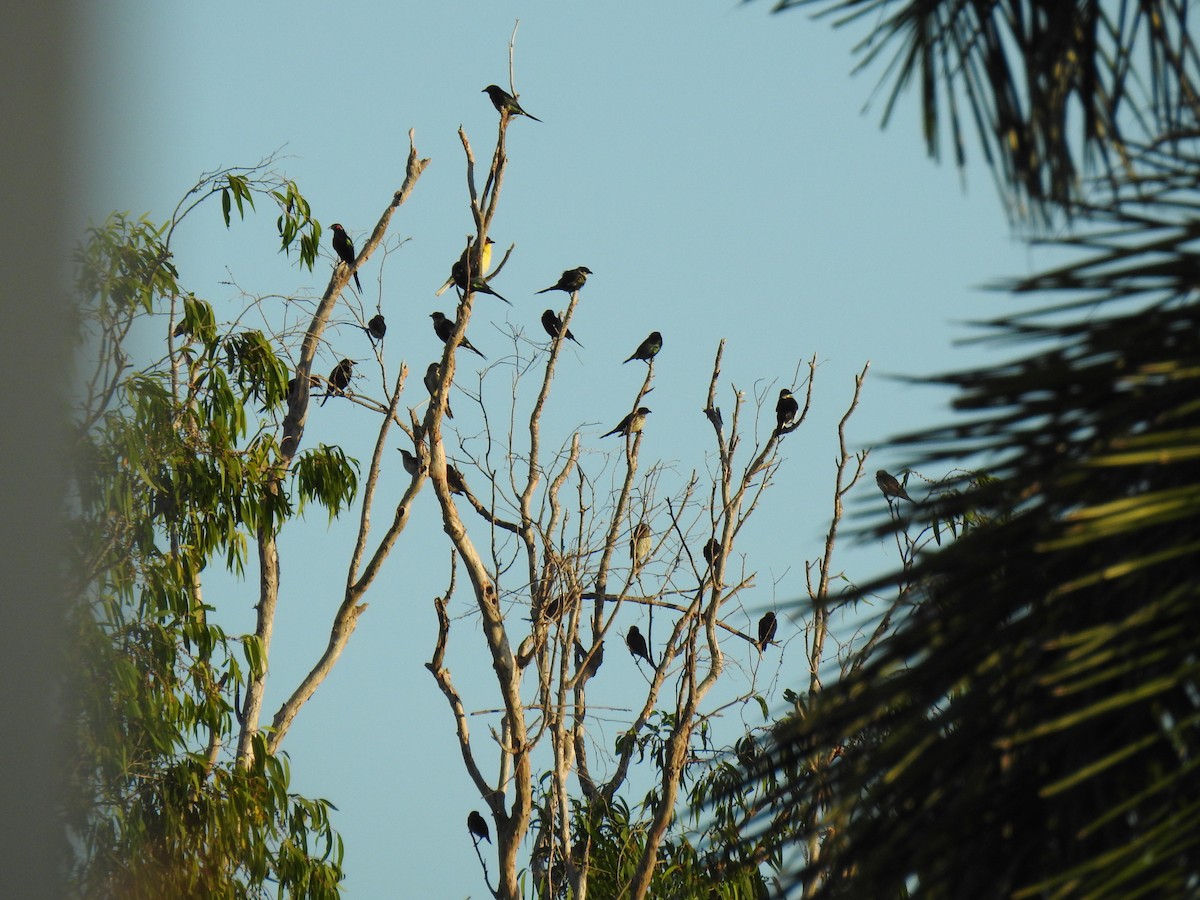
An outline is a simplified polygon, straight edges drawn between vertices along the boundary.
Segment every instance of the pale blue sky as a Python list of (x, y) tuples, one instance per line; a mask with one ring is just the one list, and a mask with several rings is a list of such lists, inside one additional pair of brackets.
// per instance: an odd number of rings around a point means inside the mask
[[(731, 386), (773, 398), (814, 352), (821, 361), (811, 419), (783, 447), (787, 461), (756, 520), (734, 548), (760, 576), (743, 601), (753, 613), (802, 593), (804, 560), (818, 556), (829, 509), (836, 422), (851, 394), (853, 375), (870, 359), (872, 371), (849, 437), (858, 448), (947, 417), (946, 394), (890, 381), (886, 375), (925, 375), (978, 363), (981, 350), (951, 347), (969, 332), (960, 323), (1005, 309), (1008, 300), (979, 286), (1032, 270), (1032, 254), (1013, 237), (978, 153), (964, 183), (955, 169), (926, 159), (914, 97), (902, 103), (888, 132), (880, 131), (878, 106), (862, 114), (880, 72), (851, 77), (850, 48), (862, 30), (839, 32), (797, 13), (772, 17), (765, 3), (580, 4), (559, 2), (163, 4), (122, 0), (87, 10), (80, 118), (88, 127), (90, 163), (81, 168), (81, 222), (118, 208), (162, 220), (202, 171), (252, 163), (282, 147), (277, 168), (296, 180), (325, 228), (337, 220), (361, 240), (402, 181), (410, 128), (430, 166), (390, 232), (409, 241), (389, 256), (380, 290), (380, 253), (361, 270), (368, 314), (380, 299), (389, 324), (385, 359), (412, 371), (412, 404), (425, 398), (418, 377), (440, 353), (427, 313), (453, 306), (433, 296), (471, 228), (457, 126), (463, 124), (481, 162), (489, 157), (497, 117), (481, 87), (507, 81), (507, 41), (517, 18), (516, 77), (523, 105), (544, 122), (517, 120), (509, 127), (509, 169), (493, 237), (518, 249), (494, 286), (516, 305), (477, 300), (470, 337), (493, 361), (504, 354), (506, 321), (540, 341), (543, 298), (533, 295), (570, 266), (594, 270), (571, 328), (587, 348), (564, 353), (546, 424), (551, 445), (581, 428), (593, 477), (616, 444), (597, 440), (627, 411), (644, 370), (619, 364), (653, 328), (665, 335), (642, 456), (672, 463), (663, 479), (681, 482), (711, 463), (711, 428), (700, 413), (717, 342), (727, 338), (721, 396), (728, 411)], [(464, 822), (468, 810), (482, 807), (463, 769), (446, 704), (427, 671), (435, 625), (431, 601), (445, 586), (447, 549), (431, 491), (425, 491), (336, 671), (302, 712), (286, 742), (296, 791), (331, 799), (346, 846), (347, 898), (486, 896)], [(351, 530), (315, 514), (282, 538), (283, 594), (275, 636), (267, 718), (321, 652), (340, 593)], [(275, 253), (274, 210), (224, 232), (214, 203), (176, 237), (181, 281), (232, 316), (239, 293), (318, 296), (329, 278), (329, 258), (309, 274)], [(339, 443), (366, 463), (377, 423), (367, 411), (336, 399), (312, 412), (304, 443)], [(449, 662), (470, 710), (496, 707), (484, 647), (469, 616), (456, 623)], [(231, 630), (250, 627), (252, 587), (215, 585), (206, 594)], [(316, 369), (326, 373), (342, 355), (368, 361), (367, 337), (349, 326), (331, 331)], [(610, 641), (600, 680), (615, 698), (642, 682), (624, 649)], [(842, 566), (863, 580), (889, 564), (886, 545), (845, 543)], [(759, 687), (797, 682), (803, 669), (798, 640), (759, 670)], [(853, 511), (881, 502), (870, 476), (854, 493)], [(451, 397), (465, 432), (480, 424), (464, 397)], [(403, 477), (397, 461), (378, 502), (398, 498)], [(472, 721), (480, 748), (487, 744), (487, 716)], [(610, 748), (618, 726), (609, 722), (597, 735)], [(876, 453), (868, 470), (904, 461)], [(459, 355), (460, 384), (476, 360)], [(267, 300), (268, 318), (276, 322), (282, 300)], [(749, 655), (737, 648), (734, 668), (745, 670)], [(794, 624), (781, 624), (781, 640), (798, 635)], [(470, 609), (460, 590), (451, 612)], [(508, 376), (493, 378), (502, 402)]]

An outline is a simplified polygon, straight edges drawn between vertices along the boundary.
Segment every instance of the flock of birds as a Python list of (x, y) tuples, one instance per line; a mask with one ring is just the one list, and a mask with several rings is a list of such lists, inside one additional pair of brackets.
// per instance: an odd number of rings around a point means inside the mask
[[(448, 278), (435, 295), (440, 296), (452, 286), (464, 293), (469, 291), (493, 296), (512, 306), (511, 302), (494, 290), (483, 275), (490, 266), (493, 243), (489, 237), (476, 255), (469, 244), (452, 267)], [(357, 288), (361, 292), (353, 242), (341, 224), (333, 224), (332, 248), (341, 262), (350, 268)], [(514, 96), (494, 84), (483, 89), (502, 117), (520, 115), (541, 122), (524, 110)], [(353, 377), (354, 360), (342, 359), (328, 376), (328, 386), (322, 405), (332, 396), (344, 395)], [(790, 389), (781, 389), (776, 406), (776, 434), (782, 433), (799, 415), (799, 404)], [(584, 265), (564, 271), (556, 283), (536, 293), (561, 291), (572, 294), (581, 290), (592, 271)], [(635, 568), (648, 557), (653, 539), (649, 524), (640, 521), (631, 534), (630, 553)], [(602, 437), (614, 435), (630, 436), (642, 432), (651, 409), (638, 406)], [(876, 473), (876, 482), (889, 504), (902, 499), (915, 503), (897, 477), (880, 468)], [(636, 664), (644, 659), (651, 667), (655, 666), (645, 637), (636, 625), (631, 625), (624, 640)], [(663, 337), (659, 331), (652, 331), (623, 363), (638, 360), (650, 364), (662, 349)], [(552, 308), (542, 312), (541, 325), (552, 340), (562, 337), (584, 347)], [(761, 654), (774, 640), (778, 625), (776, 613), (768, 611), (758, 621), (756, 646)], [(435, 334), (444, 343), (450, 340), (458, 324), (439, 310), (430, 313)], [(487, 821), (477, 810), (469, 812), (467, 826), (477, 846), (481, 839), (491, 843)], [(590, 659), (581, 644), (575, 647), (579, 663), (587, 662), (589, 676), (595, 674), (603, 659), (603, 642), (594, 649)], [(382, 341), (387, 331), (383, 314), (376, 314), (364, 327), (372, 342)], [(465, 494), (465, 481), (457, 469), (447, 463), (446, 478), (450, 493)], [(423, 381), (431, 395), (440, 383), (440, 363), (434, 361), (427, 369)], [(714, 566), (722, 548), (714, 537), (703, 548), (703, 556), (710, 567)], [(417, 474), (419, 462), (411, 452), (400, 447), (404, 469), (411, 475)], [(487, 359), (464, 335), (459, 342), (462, 348)], [(452, 420), (454, 415), (448, 402), (445, 415)], [(311, 375), (313, 385), (320, 381)]]

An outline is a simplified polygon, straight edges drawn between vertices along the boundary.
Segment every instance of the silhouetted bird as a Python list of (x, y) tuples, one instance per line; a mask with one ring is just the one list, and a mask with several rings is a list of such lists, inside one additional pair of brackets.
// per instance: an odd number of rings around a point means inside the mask
[[(604, 642), (601, 641), (587, 666), (587, 672), (590, 677), (594, 677), (603, 662), (604, 648)], [(587, 657), (588, 651), (579, 640), (575, 640), (575, 659), (577, 667), (582, 666)]]
[(381, 341), (384, 337), (386, 333), (386, 323), (382, 314), (376, 314), (368, 323), (365, 329), (373, 341)]
[(419, 469), (419, 460), (415, 455), (403, 448), (397, 448), (402, 455), (404, 470), (411, 476), (417, 476)]
[[(470, 280), (471, 291), (495, 296), (508, 304), (513, 305), (507, 299), (492, 289), (482, 276), (474, 274)], [(459, 262), (452, 269), (452, 278), (456, 287), (463, 293), (467, 293), (467, 267)]]
[[(562, 330), (563, 326), (560, 317), (551, 309), (547, 309), (542, 313), (541, 322), (544, 329), (551, 338), (557, 338)], [(565, 331), (565, 337), (583, 348), (583, 346), (575, 337), (569, 328)]]
[(490, 84), (480, 92), (487, 93), (496, 110), (503, 114), (507, 113), (511, 115), (523, 115), (537, 121), (543, 121), (523, 110), (516, 98), (495, 84)]
[[(321, 382), (318, 376), (310, 374), (308, 379), (310, 388), (319, 386)], [(287, 393), (289, 397), (294, 390), (298, 379), (294, 377), (288, 380)]]
[(638, 347), (631, 356), (624, 361), (624, 364), (635, 359), (645, 361), (649, 364), (662, 348), (662, 337), (661, 333), (657, 331), (653, 331)]
[(705, 560), (711, 566), (716, 558), (720, 555), (721, 549), (721, 543), (715, 538), (711, 538), (705, 545), (702, 552)]
[[(451, 320), (438, 310), (429, 315), (433, 319), (434, 331), (444, 344), (448, 342), (457, 324), (456, 320)], [(474, 347), (464, 335), (461, 340), (460, 346), (477, 354), (482, 358), (487, 359), (484, 355)]]
[(544, 293), (555, 290), (559, 290), (570, 293), (580, 290), (586, 281), (588, 275), (592, 274), (591, 270), (586, 267), (582, 266), (574, 269), (564, 271), (555, 285), (539, 291), (537, 293)]
[(626, 643), (631, 653), (635, 658), (639, 657), (643, 658), (652, 666), (654, 665), (649, 653), (646, 641), (640, 632), (637, 626), (633, 625), (629, 630), (626, 637)]
[(761, 653), (773, 639), (776, 633), (777, 627), (777, 619), (774, 611), (769, 611), (760, 618), (758, 625), (758, 646)]
[(477, 811), (471, 811), (467, 818), (467, 827), (477, 844), (479, 839), (487, 840), (489, 844), (491, 843), (489, 829), (486, 821), (482, 815)]
[(885, 470), (881, 469), (876, 472), (876, 481), (878, 486), (890, 504), (892, 497), (905, 499), (915, 503), (897, 479)]
[(446, 479), (448, 491), (453, 494), (463, 495), (467, 493), (467, 489), (462, 475), (452, 464), (446, 463)]
[(329, 387), (321, 403), (322, 407), (331, 395), (345, 395), (345, 389), (351, 380), (354, 361), (344, 358), (331, 372), (328, 379)]
[[(452, 267), (451, 274), (443, 285), (435, 292), (435, 296), (441, 296), (457, 280), (465, 277), (466, 268), (469, 262), (469, 254), (473, 248), (469, 246), (462, 253), (459, 259)], [(486, 240), (480, 256), (478, 271), (473, 274), (481, 276), (486, 275), (491, 260), (494, 241), (489, 236)], [(462, 274), (457, 274), (460, 270)]]
[[(353, 266), (356, 258), (354, 246), (352, 241), (341, 224), (334, 223), (332, 227), (333, 232), (332, 245), (335, 252), (341, 261), (349, 266)], [(362, 288), (356, 269), (353, 273), (356, 286), (361, 293)]]
[[(432, 397), (436, 390), (441, 377), (440, 372), (440, 363), (433, 361), (427, 368), (424, 378), (424, 383), (431, 397)], [(450, 419), (454, 418), (448, 399), (445, 406), (446, 416)]]
[(541, 612), (542, 618), (546, 620), (558, 620), (562, 615), (564, 608), (564, 596), (560, 594), (554, 596), (547, 602), (544, 605)]
[(630, 555), (635, 566), (641, 564), (650, 553), (652, 542), (652, 532), (650, 526), (642, 520), (633, 530), (630, 545)]
[(636, 411), (626, 415), (614, 429), (601, 436), (602, 438), (615, 434), (627, 435), (641, 432), (645, 423), (646, 415), (652, 411), (645, 407), (639, 407)]
[(799, 411), (798, 403), (791, 391), (785, 388), (781, 390), (776, 406), (777, 426), (777, 431), (781, 431), (795, 418)]

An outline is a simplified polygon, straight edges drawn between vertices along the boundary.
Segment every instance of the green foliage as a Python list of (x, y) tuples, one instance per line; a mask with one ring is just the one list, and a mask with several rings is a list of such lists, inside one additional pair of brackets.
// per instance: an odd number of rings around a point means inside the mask
[[(163, 228), (117, 214), (95, 229), (77, 256), (84, 345), (95, 362), (81, 389), (74, 519), (78, 600), (71, 615), (74, 641), (69, 680), (76, 753), (72, 777), (78, 802), (65, 812), (75, 859), (70, 878), (79, 896), (164, 897), (337, 897), (343, 848), (330, 819), (331, 804), (290, 793), (286, 760), (269, 754), (262, 733), (255, 736), (254, 756), (239, 761), (228, 752), (236, 745), (240, 696), (249, 675), (265, 665), (255, 639), (232, 637), (210, 619), (215, 610), (202, 600), (201, 574), (216, 559), (238, 574), (260, 529), (275, 533), (293, 514), (293, 502), (282, 487), (277, 439), (246, 413), (261, 403), (277, 403), (287, 392), (288, 372), (268, 336), (254, 330), (221, 331), (210, 303), (180, 288), (167, 241), (178, 217)], [(355, 495), (353, 465), (335, 448), (320, 448), (317, 478), (297, 476), (301, 500), (314, 499), (336, 513)], [(225, 221), (234, 205), (242, 216), (261, 186), (248, 175), (227, 173), (219, 180)], [(161, 360), (135, 359), (132, 336), (159, 333), (163, 322), (173, 351)]]

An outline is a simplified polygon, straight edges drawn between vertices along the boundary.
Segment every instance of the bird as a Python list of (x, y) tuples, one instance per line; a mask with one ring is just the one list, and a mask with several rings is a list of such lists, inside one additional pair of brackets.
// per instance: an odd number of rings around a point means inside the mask
[[(551, 309), (547, 309), (542, 313), (541, 322), (544, 329), (551, 338), (557, 338), (564, 328), (558, 315)], [(574, 342), (581, 347), (584, 347), (575, 337), (569, 328), (565, 332), (565, 337)]]
[(383, 314), (376, 314), (368, 323), (365, 330), (373, 341), (380, 341), (385, 337), (387, 327)]
[(332, 371), (328, 378), (329, 387), (321, 404), (323, 406), (330, 396), (337, 395), (344, 395), (345, 389), (351, 380), (354, 361), (344, 358)]
[(452, 464), (446, 463), (446, 481), (448, 490), (453, 494), (463, 495), (467, 493), (467, 489), (462, 475)]
[[(594, 677), (603, 662), (604, 648), (604, 643), (602, 640), (597, 647), (587, 666), (587, 673), (589, 677)], [(583, 665), (588, 656), (588, 651), (580, 641), (576, 639), (575, 644), (575, 659), (577, 667)]]
[(614, 429), (601, 436), (602, 438), (615, 434), (627, 435), (640, 433), (644, 427), (646, 415), (653, 411), (645, 407), (639, 407), (636, 411), (626, 415)]
[[(449, 340), (457, 324), (456, 320), (449, 319), (438, 310), (429, 315), (433, 320), (435, 332), (444, 344)], [(484, 355), (474, 347), (464, 335), (460, 342), (460, 346), (473, 352), (485, 359)]]
[(758, 646), (761, 653), (774, 638), (777, 628), (777, 619), (774, 611), (769, 611), (760, 618), (758, 625)]
[(626, 637), (626, 643), (631, 653), (635, 658), (639, 657), (643, 658), (653, 667), (653, 662), (649, 654), (647, 644), (636, 625), (632, 625), (629, 630)]
[[(439, 362), (432, 362), (427, 368), (424, 378), (424, 383), (431, 397), (433, 396), (436, 391), (441, 377)], [(449, 402), (447, 401), (445, 407), (447, 417), (450, 419), (454, 418)]]
[(536, 292), (540, 294), (555, 290), (559, 290), (570, 293), (580, 290), (586, 281), (588, 275), (592, 274), (591, 270), (584, 266), (564, 271), (555, 285)]
[(882, 468), (876, 472), (876, 481), (878, 486), (890, 504), (893, 497), (905, 499), (914, 502), (911, 497), (907, 494), (906, 490), (895, 477)]
[[(356, 258), (354, 246), (352, 241), (341, 224), (334, 223), (332, 227), (333, 232), (332, 245), (335, 252), (340, 259), (349, 266), (353, 266)], [(361, 285), (356, 269), (353, 274), (357, 289), (361, 292)]]
[[(508, 304), (513, 305), (507, 299), (492, 289), (482, 276), (474, 273), (469, 281), (470, 289), (475, 292), (492, 295)], [(456, 287), (465, 294), (468, 290), (467, 267), (460, 261), (452, 267), (452, 279)]]
[(489, 829), (486, 821), (478, 811), (471, 811), (467, 818), (467, 823), (468, 829), (477, 844), (479, 839), (487, 840), (489, 844), (491, 843)]
[(536, 121), (543, 121), (523, 110), (515, 97), (497, 85), (491, 84), (480, 91), (487, 93), (496, 110), (502, 114), (517, 115), (523, 115)]
[[(435, 292), (435, 296), (441, 296), (456, 281), (455, 268), (461, 266), (464, 273), (469, 263), (469, 253), (473, 249), (470, 245), (462, 251), (459, 259), (452, 268), (451, 274), (443, 285)], [(486, 273), (490, 265), (494, 241), (489, 237), (485, 241), (480, 257), (479, 266), (477, 274), (482, 275)]]
[(630, 545), (630, 555), (635, 566), (640, 564), (650, 553), (652, 541), (652, 535), (651, 528), (646, 522), (642, 521), (633, 529)]
[(541, 615), (544, 620), (553, 621), (560, 619), (564, 610), (564, 595), (557, 594), (544, 604), (542, 608)]
[(790, 390), (785, 388), (781, 390), (776, 407), (777, 426), (776, 431), (781, 431), (795, 418), (799, 411), (798, 403)]
[(705, 545), (702, 552), (705, 560), (710, 566), (714, 564), (715, 559), (721, 554), (721, 543), (714, 537), (709, 540)]
[(635, 359), (644, 361), (649, 364), (662, 348), (662, 336), (660, 332), (656, 331), (652, 331), (648, 337), (641, 343), (630, 357), (625, 360), (623, 364)]
[(415, 477), (418, 473), (420, 467), (418, 458), (404, 448), (397, 448), (402, 455), (404, 469), (411, 476)]

